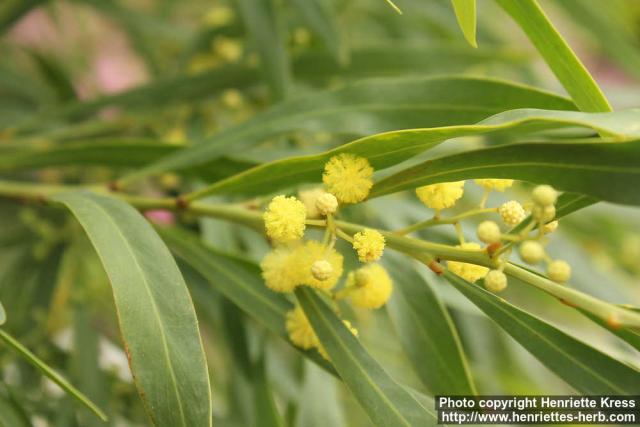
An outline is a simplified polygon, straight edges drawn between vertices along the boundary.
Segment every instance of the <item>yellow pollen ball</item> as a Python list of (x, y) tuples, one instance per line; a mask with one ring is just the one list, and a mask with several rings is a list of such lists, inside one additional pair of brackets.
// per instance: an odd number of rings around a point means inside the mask
[(438, 210), (447, 208), (453, 206), (462, 196), (464, 191), (463, 189), (465, 181), (442, 183), (424, 186), (417, 188), (416, 193), (418, 197), (427, 207)]
[(301, 280), (298, 268), (299, 260), (299, 251), (289, 247), (279, 247), (266, 254), (260, 264), (262, 271), (262, 276), (267, 286), (272, 290), (278, 292), (292, 292), (296, 286), (300, 284)]
[(373, 183), (372, 179), (373, 169), (366, 158), (358, 157), (351, 154), (344, 153), (333, 157), (326, 163), (323, 175), (323, 181), (328, 191), (332, 194), (342, 203), (357, 203), (365, 199), (368, 195)]
[(494, 190), (502, 192), (513, 185), (514, 180), (510, 179), (475, 179), (474, 182), (487, 190)]
[(286, 313), (286, 328), (290, 340), (297, 346), (306, 350), (319, 346), (319, 340), (309, 321), (301, 307), (297, 306)]
[(477, 235), (480, 240), (485, 243), (489, 244), (499, 242), (501, 239), (501, 232), (499, 226), (495, 222), (491, 221), (483, 221), (478, 225), (477, 230)]
[[(489, 269), (485, 267), (473, 264), (456, 261), (448, 261), (447, 264), (449, 270), (460, 277), (472, 283), (479, 279), (485, 277)], [(480, 250), (481, 248), (479, 244), (472, 242), (468, 242), (458, 246), (461, 249)]]
[(556, 282), (561, 283), (567, 282), (571, 276), (571, 266), (566, 262), (562, 260), (556, 260), (549, 263), (547, 273), (550, 279)]
[[(333, 289), (343, 272), (343, 256), (334, 249), (326, 247), (319, 242), (315, 241), (308, 241), (304, 244), (296, 249), (296, 264), (295, 268), (299, 274), (300, 282), (302, 284), (323, 290)], [(320, 280), (312, 273), (313, 265), (320, 260), (326, 261), (331, 267), (331, 271), (325, 270), (327, 274), (325, 279)]]
[(275, 197), (268, 206), (266, 211), (263, 215), (267, 235), (275, 242), (282, 243), (298, 240), (302, 238), (305, 229), (306, 211), (304, 204), (294, 197), (288, 197), (281, 195)]
[(509, 201), (500, 206), (498, 211), (503, 221), (508, 225), (512, 226), (516, 226), (526, 218), (526, 213), (524, 209), (520, 203), (516, 201)]
[(505, 274), (501, 271), (497, 270), (492, 270), (487, 273), (484, 279), (484, 284), (485, 288), (491, 292), (496, 293), (503, 291), (507, 286), (507, 278)]
[(382, 256), (385, 245), (385, 239), (383, 235), (376, 230), (370, 229), (366, 229), (354, 235), (353, 247), (356, 251), (361, 262), (370, 262), (378, 260)]
[(391, 278), (385, 269), (380, 264), (370, 264), (356, 271), (350, 272), (347, 278), (346, 287), (350, 290), (348, 294), (354, 306), (365, 308), (376, 309), (384, 305), (388, 300), (392, 292), (393, 286)]
[(543, 226), (543, 230), (545, 234), (551, 233), (557, 230), (559, 224), (558, 220), (555, 220), (547, 223)]

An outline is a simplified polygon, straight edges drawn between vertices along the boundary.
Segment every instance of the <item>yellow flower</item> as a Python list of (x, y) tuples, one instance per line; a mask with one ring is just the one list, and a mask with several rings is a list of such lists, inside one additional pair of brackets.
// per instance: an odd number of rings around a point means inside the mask
[(484, 280), (484, 284), (485, 288), (491, 292), (495, 293), (502, 292), (507, 287), (508, 283), (507, 277), (502, 271), (498, 270), (492, 270), (487, 273)]
[[(343, 320), (343, 323), (352, 334), (356, 337), (358, 336), (358, 332), (356, 328), (352, 326), (350, 322), (347, 320)], [(318, 347), (318, 351), (322, 357), (329, 361), (330, 361), (330, 358), (324, 347), (321, 343), (319, 343), (317, 349)]]
[[(447, 264), (449, 270), (453, 273), (470, 282), (474, 282), (479, 279), (485, 277), (489, 269), (485, 267), (473, 264), (455, 261), (448, 261)], [(463, 249), (474, 249), (478, 250), (481, 249), (479, 244), (472, 242), (468, 242), (458, 246)]]
[(346, 288), (353, 304), (358, 307), (374, 309), (379, 308), (387, 302), (392, 292), (393, 284), (386, 270), (380, 264), (370, 264), (358, 270), (349, 273), (347, 279)]
[(502, 192), (513, 185), (514, 180), (510, 179), (474, 179), (475, 183), (481, 186), (487, 190), (494, 190)]
[(416, 193), (418, 197), (427, 207), (438, 210), (447, 208), (453, 206), (458, 199), (462, 197), (464, 190), (463, 191), (464, 181), (442, 183), (424, 186), (417, 188)]
[(326, 163), (323, 175), (323, 181), (329, 192), (336, 196), (339, 201), (343, 203), (356, 203), (365, 199), (368, 195), (370, 190), (373, 185), (372, 179), (373, 169), (366, 158), (358, 157), (351, 154), (344, 153), (333, 157)]
[(293, 197), (286, 197), (281, 195), (275, 197), (268, 206), (266, 211), (263, 216), (267, 235), (275, 242), (281, 243), (299, 240), (303, 235), (305, 228), (306, 212), (304, 204)]
[[(299, 272), (300, 283), (306, 285), (323, 290), (333, 289), (343, 272), (343, 256), (332, 248), (328, 248), (316, 241), (308, 241), (304, 244), (296, 249), (296, 266), (292, 267)], [(325, 280), (318, 280), (313, 273), (313, 265), (320, 260), (324, 260), (328, 262), (332, 269)]]
[(383, 235), (376, 230), (370, 229), (366, 229), (354, 235), (353, 247), (357, 252), (360, 262), (370, 262), (378, 260), (382, 256), (385, 245), (385, 239)]
[(301, 276), (298, 269), (299, 253), (296, 249), (286, 246), (282, 246), (273, 250), (266, 255), (261, 262), (262, 275), (267, 286), (272, 290), (278, 292), (292, 292), (297, 285), (301, 284)]
[(296, 306), (295, 308), (287, 312), (286, 317), (286, 328), (290, 340), (297, 346), (306, 350), (319, 346), (319, 341), (317, 336), (304, 312), (300, 306)]

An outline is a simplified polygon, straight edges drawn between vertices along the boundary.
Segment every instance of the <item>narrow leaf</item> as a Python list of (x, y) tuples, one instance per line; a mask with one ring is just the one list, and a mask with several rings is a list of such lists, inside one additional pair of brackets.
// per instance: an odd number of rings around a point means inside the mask
[(57, 194), (53, 199), (66, 205), (77, 218), (85, 230), (99, 255), (111, 282), (121, 331), (128, 355), (132, 373), (150, 419), (156, 426), (210, 426), (212, 418), (211, 396), (208, 371), (193, 305), (182, 276), (169, 251), (148, 222), (133, 208), (122, 201), (86, 192)]
[(325, 46), (331, 53), (334, 58), (338, 63), (342, 63), (346, 62), (346, 49), (340, 37), (340, 31), (337, 24), (334, 11), (328, 10), (329, 6), (325, 0), (292, 0), (293, 4), (299, 12), (313, 32), (319, 36)]
[(580, 61), (560, 34), (554, 27), (536, 0), (497, 0), (498, 4), (511, 16), (522, 29), (575, 102), (581, 111), (592, 112), (603, 112), (612, 110), (606, 98), (586, 68)]
[(446, 156), (424, 162), (399, 172), (378, 182), (372, 191), (371, 198), (425, 185), (475, 178), (507, 178), (538, 183), (549, 184), (562, 191), (585, 194), (602, 200), (616, 203), (640, 205), (640, 195), (635, 184), (640, 181), (640, 141), (621, 143), (572, 143), (564, 141), (560, 143), (536, 143), (514, 144), (493, 147)]
[(459, 25), (467, 42), (473, 47), (477, 47), (476, 36), (476, 0), (451, 0), (456, 16)]
[(412, 363), (414, 369), (432, 395), (445, 395), (449, 394), (472, 395), (476, 392), (457, 331), (449, 314), (433, 288), (415, 269), (409, 259), (388, 254), (384, 256), (389, 265), (389, 269), (394, 281), (394, 292), (386, 307), (403, 346)]
[(245, 27), (260, 58), (260, 64), (276, 100), (283, 99), (287, 93), (290, 77), (290, 73), (288, 55), (279, 31), (276, 19), (275, 2), (271, 0), (238, 0), (238, 4)]
[(469, 283), (449, 272), (445, 272), (445, 277), (450, 283), (548, 368), (579, 392), (586, 394), (638, 394), (640, 390), (640, 372), (631, 367), (620, 362), (559, 330), (547, 323), (520, 309), (476, 285)]
[(321, 132), (342, 133), (357, 136), (408, 128), (459, 125), (473, 123), (503, 111), (525, 107), (558, 110), (574, 109), (573, 105), (564, 98), (532, 88), (497, 80), (461, 77), (413, 78), (391, 78), (366, 80), (340, 88), (286, 101), (242, 123), (175, 154), (122, 180), (128, 181), (162, 171), (187, 168), (204, 163), (214, 158), (247, 149), (269, 138), (293, 132)]
[(47, 377), (61, 387), (66, 392), (88, 408), (95, 414), (104, 421), (107, 421), (107, 417), (101, 409), (99, 408), (64, 378), (50, 367), (44, 362), (10, 335), (4, 331), (0, 329), (0, 339), (2, 342), (21, 356), (40, 371)]
[(212, 194), (235, 193), (250, 195), (266, 194), (282, 188), (303, 182), (319, 182), (325, 164), (331, 157), (341, 153), (349, 153), (365, 157), (377, 171), (397, 164), (452, 138), (471, 135), (481, 135), (507, 131), (526, 133), (536, 131), (576, 127), (586, 127), (607, 133), (619, 139), (629, 139), (640, 136), (640, 132), (636, 124), (640, 114), (640, 110), (632, 110), (613, 113), (583, 113), (560, 111), (530, 110), (516, 110), (502, 113), (476, 125), (467, 125), (405, 130), (379, 134), (357, 140), (321, 154), (284, 159), (264, 164), (215, 183), (189, 196), (191, 200)]
[(279, 414), (274, 400), (273, 391), (268, 379), (266, 369), (265, 356), (264, 353), (255, 364), (252, 383), (254, 392), (255, 411), (255, 423), (256, 427), (284, 427), (284, 422)]
[(436, 422), (434, 414), (425, 408), (404, 388), (393, 380), (387, 373), (367, 352), (325, 302), (310, 288), (302, 287), (295, 291), (296, 296), (310, 322), (338, 372), (345, 383), (375, 425), (388, 427), (430, 425)]

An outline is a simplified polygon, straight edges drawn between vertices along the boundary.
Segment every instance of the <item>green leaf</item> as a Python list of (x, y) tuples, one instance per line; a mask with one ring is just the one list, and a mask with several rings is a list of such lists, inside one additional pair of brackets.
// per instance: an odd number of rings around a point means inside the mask
[(212, 417), (211, 396), (207, 366), (192, 302), (181, 274), (169, 251), (148, 222), (133, 208), (122, 201), (86, 192), (57, 194), (53, 199), (66, 205), (79, 220), (99, 255), (112, 285), (120, 327), (134, 378), (148, 414), (154, 424), (160, 426), (210, 426)]
[(274, 400), (273, 391), (268, 379), (266, 370), (265, 355), (263, 354), (255, 364), (253, 371), (252, 383), (254, 392), (255, 412), (256, 427), (284, 427), (284, 422), (279, 414)]
[[(611, 324), (597, 316), (594, 315), (585, 310), (579, 309), (578, 310), (591, 320), (606, 329), (620, 338), (626, 342), (639, 351), (640, 351), (640, 330), (636, 329), (626, 328), (620, 328), (619, 325)], [(620, 308), (628, 309), (624, 306)], [(637, 311), (636, 309), (631, 311)]]
[(347, 54), (346, 49), (342, 42), (339, 29), (336, 21), (334, 18), (335, 14), (334, 11), (330, 10), (326, 0), (291, 0), (294, 5), (313, 32), (319, 36), (325, 46), (331, 53), (335, 60), (339, 63), (345, 63), (347, 59)]
[(547, 323), (520, 309), (476, 285), (469, 283), (447, 271), (443, 275), (450, 283), (548, 368), (579, 392), (585, 394), (637, 394), (640, 390), (640, 372), (620, 362), (559, 330)]
[(584, 113), (560, 111), (530, 110), (526, 109), (505, 112), (475, 125), (467, 125), (420, 129), (413, 129), (384, 133), (363, 138), (323, 153), (315, 155), (289, 158), (264, 164), (218, 182), (188, 196), (189, 200), (212, 194), (235, 193), (248, 195), (267, 194), (282, 188), (303, 182), (319, 182), (324, 165), (331, 157), (341, 153), (350, 153), (367, 158), (375, 170), (387, 168), (408, 159), (441, 143), (448, 139), (471, 135), (483, 135), (507, 131), (525, 133), (536, 131), (576, 127), (586, 127), (605, 133), (622, 140), (640, 136), (636, 123), (640, 115), (640, 109), (613, 113)]
[(282, 295), (274, 292), (267, 288), (261, 276), (260, 268), (253, 263), (206, 247), (192, 234), (176, 229), (160, 229), (159, 233), (176, 255), (206, 279), (212, 287), (222, 294), (250, 316), (277, 336), (285, 340), (306, 356), (330, 372), (334, 371), (315, 350), (304, 351), (292, 344), (289, 339), (285, 326), (287, 312), (293, 308), (292, 304)]
[(371, 197), (376, 197), (422, 186), (442, 182), (448, 182), (476, 178), (506, 178), (532, 182), (549, 184), (562, 191), (579, 193), (595, 197), (601, 200), (624, 204), (640, 205), (640, 195), (635, 184), (640, 181), (640, 141), (621, 143), (573, 143), (564, 141), (560, 143), (527, 143), (498, 146), (446, 156), (427, 161), (399, 172), (378, 182), (372, 190)]
[(238, 4), (245, 27), (256, 50), (260, 59), (260, 66), (264, 73), (267, 81), (276, 100), (284, 99), (289, 87), (290, 74), (288, 54), (278, 28), (274, 0), (238, 0)]
[(181, 151), (151, 166), (124, 178), (124, 182), (162, 171), (193, 167), (225, 154), (245, 150), (269, 138), (292, 132), (325, 132), (364, 135), (400, 129), (473, 123), (496, 113), (515, 108), (528, 107), (558, 110), (573, 109), (573, 105), (564, 98), (528, 87), (496, 80), (461, 77), (374, 79), (360, 82), (337, 89), (287, 101), (236, 126), (230, 128), (198, 144)]
[(455, 325), (446, 309), (430, 283), (425, 280), (415, 269), (413, 264), (406, 257), (392, 256), (396, 254), (388, 254), (384, 256), (394, 282), (394, 291), (386, 307), (403, 346), (412, 363), (414, 369), (432, 395), (445, 395), (449, 394), (466, 395), (475, 395), (476, 391)]
[(424, 407), (404, 388), (393, 380), (387, 373), (367, 352), (359, 342), (329, 307), (311, 288), (299, 287), (295, 292), (297, 298), (319, 339), (326, 350), (340, 376), (375, 425), (388, 427), (430, 425), (436, 422), (435, 415)]
[(0, 396), (0, 426), (5, 427), (31, 427), (32, 425), (23, 412), (23, 409), (17, 405), (17, 403), (1, 395)]
[(497, 0), (498, 4), (511, 16), (522, 29), (575, 102), (581, 111), (592, 112), (600, 112), (611, 111), (612, 109), (604, 95), (588, 71), (555, 28), (543, 11), (536, 0)]
[(95, 414), (104, 421), (107, 421), (107, 416), (90, 400), (65, 379), (9, 334), (0, 329), (0, 340), (6, 345), (17, 353), (51, 380), (61, 387), (64, 391), (91, 410)]
[(467, 42), (473, 47), (477, 47), (476, 36), (476, 0), (451, 0), (456, 16), (459, 25)]
[[(157, 161), (166, 156), (179, 152), (183, 148), (174, 144), (162, 143), (152, 140), (144, 139), (105, 138), (89, 141), (48, 144), (32, 146), (25, 144), (6, 144), (0, 148), (0, 172), (9, 172), (21, 170), (28, 170), (54, 166), (78, 166), (82, 167), (93, 166), (107, 166), (125, 168), (140, 168)], [(196, 176), (209, 181), (215, 181), (239, 173), (257, 164), (249, 161), (222, 157), (189, 170), (187, 174)]]

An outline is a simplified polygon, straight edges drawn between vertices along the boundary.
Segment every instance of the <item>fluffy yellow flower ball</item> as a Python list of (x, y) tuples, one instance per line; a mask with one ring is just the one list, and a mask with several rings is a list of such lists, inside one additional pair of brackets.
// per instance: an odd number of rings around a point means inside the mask
[(383, 235), (376, 230), (370, 229), (366, 229), (354, 235), (353, 247), (356, 251), (361, 262), (370, 262), (378, 260), (382, 256), (385, 245), (385, 239)]
[(326, 163), (323, 175), (323, 182), (331, 194), (335, 195), (338, 200), (342, 203), (357, 203), (365, 199), (368, 195), (373, 183), (372, 179), (373, 169), (366, 158), (359, 157), (348, 153), (344, 153), (333, 157)]
[(510, 179), (475, 179), (474, 182), (487, 190), (494, 190), (502, 192), (513, 185), (514, 180)]
[(305, 228), (306, 212), (305, 205), (294, 197), (288, 197), (281, 195), (273, 198), (263, 216), (267, 235), (275, 242), (282, 243), (298, 240), (303, 236)]
[(267, 254), (263, 259), (260, 264), (262, 271), (262, 276), (267, 286), (272, 290), (278, 292), (292, 292), (297, 285), (301, 284), (301, 276), (298, 268), (300, 256), (300, 252), (297, 248), (285, 247), (278, 247)]
[(457, 200), (461, 198), (464, 192), (463, 188), (465, 181), (442, 183), (424, 186), (417, 188), (416, 193), (418, 197), (427, 207), (438, 210), (447, 208), (453, 206)]
[[(358, 332), (356, 328), (352, 326), (352, 324), (347, 320), (343, 320), (343, 323), (352, 334), (356, 337), (358, 336)], [(330, 358), (323, 345), (319, 343), (318, 347), (318, 351), (322, 357), (329, 361), (330, 361)]]
[(349, 273), (346, 284), (346, 289), (350, 289), (348, 294), (354, 306), (365, 308), (376, 309), (384, 305), (388, 300), (392, 292), (393, 285), (390, 277), (385, 269), (380, 264), (370, 264), (358, 270)]
[[(449, 270), (460, 277), (472, 283), (479, 279), (485, 277), (489, 269), (485, 267), (473, 264), (455, 261), (448, 261), (447, 264)], [(468, 242), (458, 246), (463, 249), (473, 249), (477, 250), (481, 249), (479, 244), (472, 242)]]
[(566, 282), (570, 279), (571, 275), (571, 267), (566, 261), (562, 260), (555, 260), (548, 264), (547, 274), (549, 278), (554, 281), (560, 283)]
[[(307, 241), (305, 244), (297, 248), (295, 258), (296, 266), (292, 267), (299, 273), (300, 284), (306, 285), (323, 290), (328, 290), (334, 287), (343, 272), (343, 256), (334, 249), (325, 247), (322, 243), (315, 241)], [(320, 280), (314, 276), (313, 271), (314, 264), (321, 260), (327, 261), (331, 267), (331, 271), (325, 270), (324, 280)]]
[(286, 328), (290, 340), (297, 346), (306, 350), (319, 346), (319, 341), (317, 336), (304, 312), (300, 306), (296, 306), (295, 308), (287, 312), (286, 317)]

